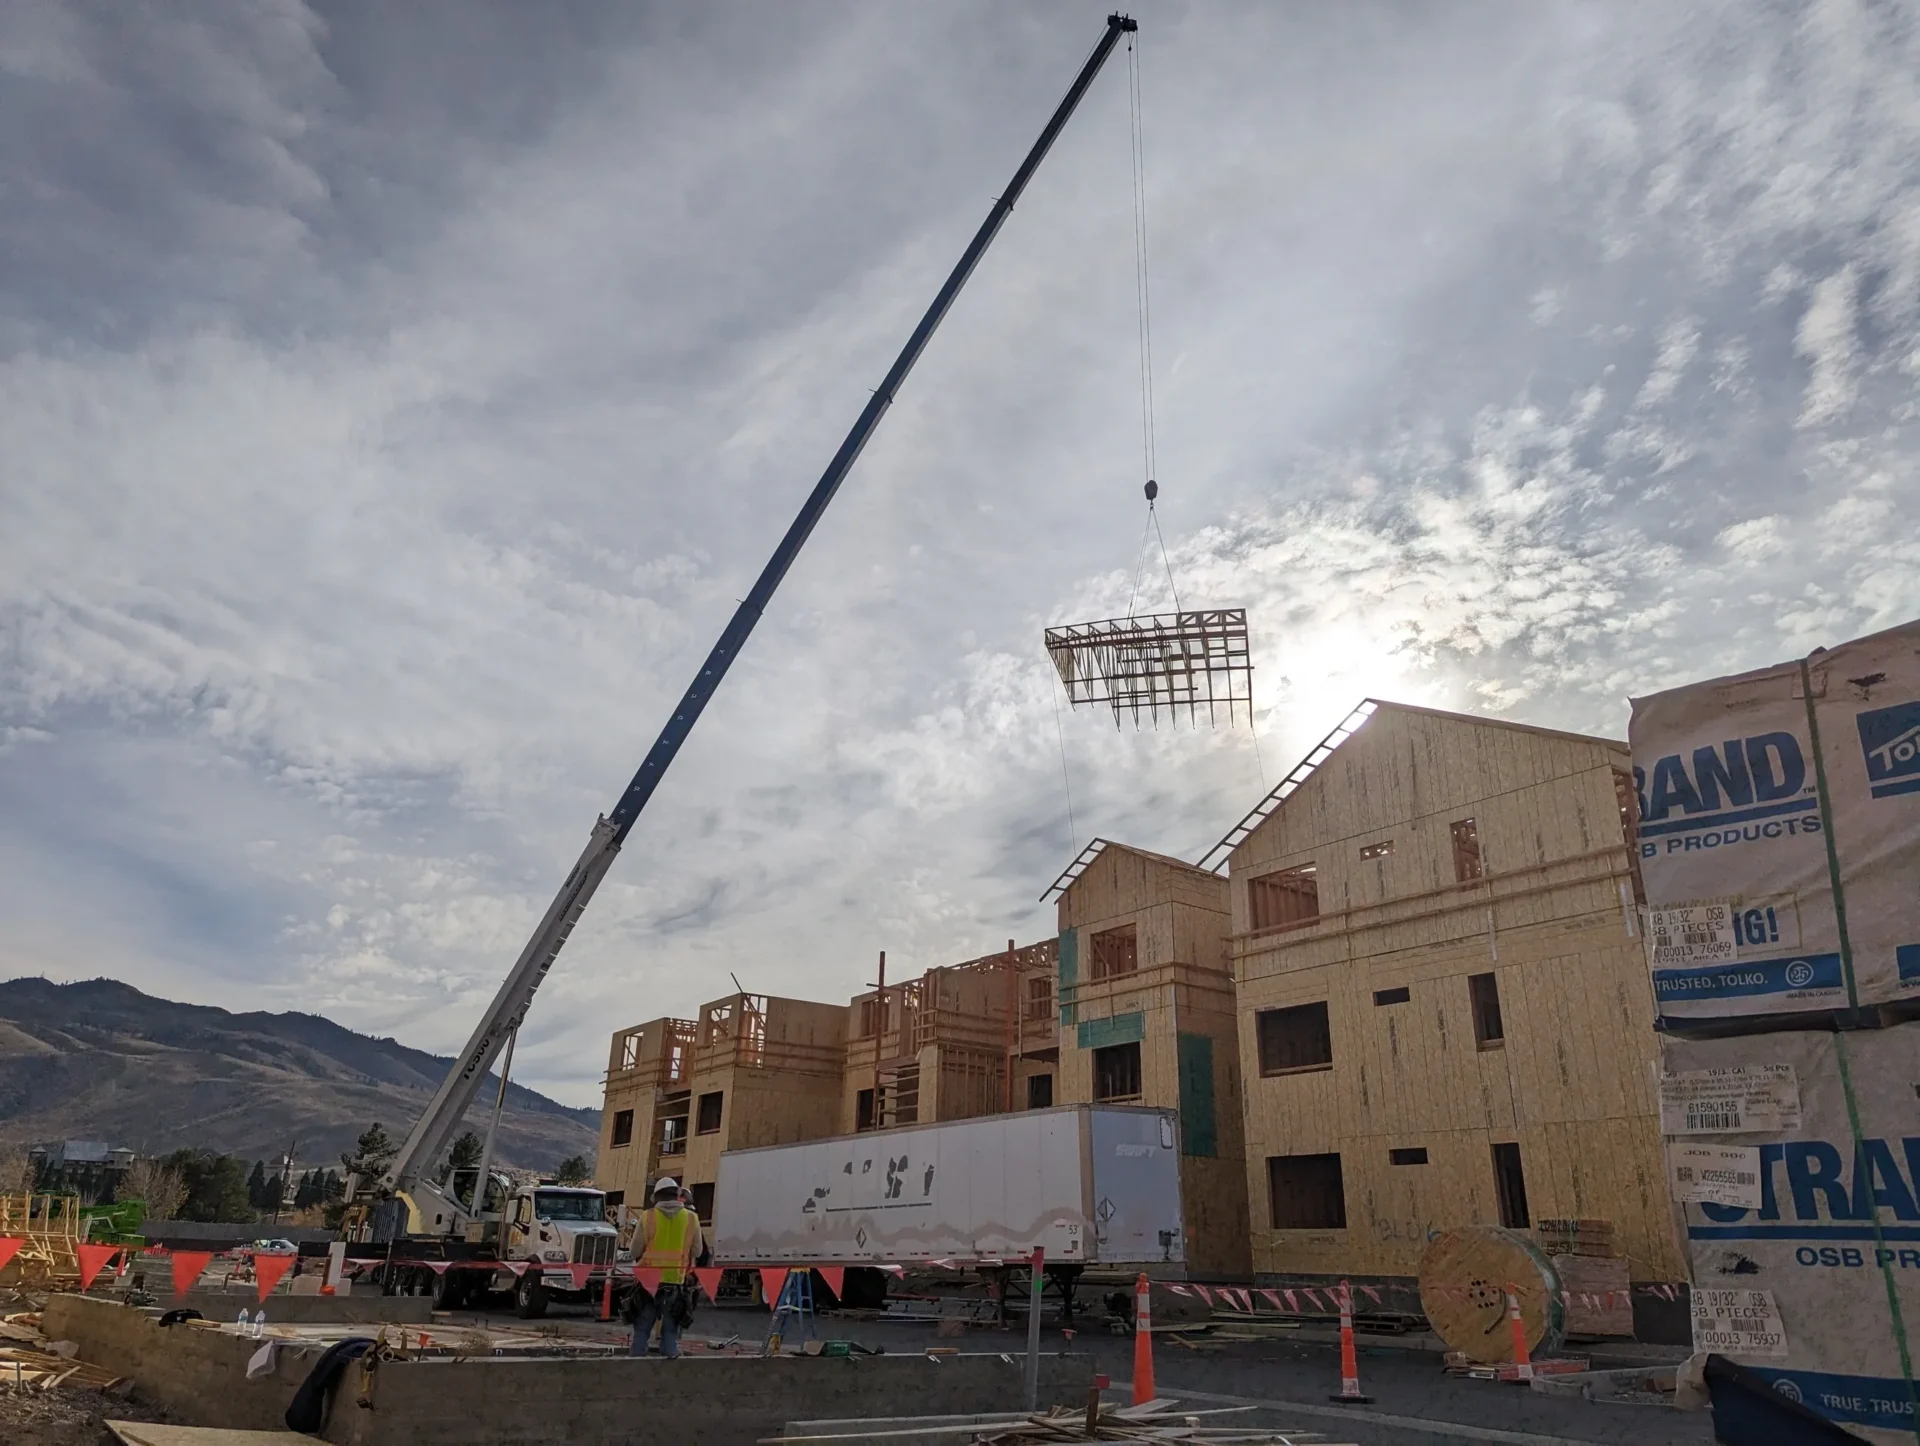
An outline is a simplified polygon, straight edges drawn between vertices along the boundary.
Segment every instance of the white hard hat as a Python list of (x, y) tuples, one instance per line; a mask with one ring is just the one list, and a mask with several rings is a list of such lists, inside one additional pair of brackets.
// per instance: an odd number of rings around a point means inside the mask
[(657, 1196), (664, 1193), (678, 1194), (680, 1188), (678, 1182), (671, 1177), (661, 1177), (656, 1183), (652, 1193)]

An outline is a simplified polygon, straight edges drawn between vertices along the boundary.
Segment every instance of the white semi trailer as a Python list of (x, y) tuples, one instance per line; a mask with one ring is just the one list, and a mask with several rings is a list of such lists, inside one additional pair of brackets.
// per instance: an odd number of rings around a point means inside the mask
[(1080, 1104), (924, 1126), (904, 1126), (817, 1141), (726, 1152), (720, 1159), (715, 1193), (714, 1254), (717, 1262), (876, 1265), (937, 1261), (991, 1265), (1025, 1260), (1039, 1246), (1049, 1266), (1180, 1265), (1184, 1260), (1178, 1117), (1173, 1110)]

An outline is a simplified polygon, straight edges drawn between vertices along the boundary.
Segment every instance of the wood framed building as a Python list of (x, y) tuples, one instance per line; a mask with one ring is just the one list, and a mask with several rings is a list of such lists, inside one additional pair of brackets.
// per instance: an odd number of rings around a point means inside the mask
[(668, 1171), (678, 1172), (684, 1160), (686, 1145), (687, 1100), (693, 1068), (695, 1021), (661, 1018), (614, 1033), (604, 1088), (604, 1101), (595, 1173), (596, 1184), (608, 1192), (610, 1205), (645, 1204), (652, 1181)]
[(1638, 922), (1630, 763), (1625, 743), (1371, 700), (1244, 822), (1230, 856), (1233, 966), (1238, 994), (1253, 1268), (1257, 1275), (1412, 1275), (1431, 1235), (1468, 1222), (1527, 1226), (1542, 1218), (1605, 1218), (1635, 1280), (1684, 1277), (1668, 1199), (1654, 1088), (1653, 1004)]
[(1228, 881), (1180, 860), (1096, 839), (1048, 891), (1059, 891), (1057, 1103), (1114, 1102), (1178, 1108), (1181, 1119), (1181, 1174), (1188, 1271), (1199, 1278), (1245, 1279), (1249, 1267), (1246, 1177), (1242, 1140), (1240, 1048), (1229, 949)]
[(921, 976), (857, 996), (848, 1007), (848, 1041), (839, 1130), (847, 1134), (893, 1125), (942, 1122), (1052, 1104), (1057, 1044), (1053, 993), (1057, 941), (1048, 939), (961, 964), (929, 968)]
[(615, 1034), (607, 1081), (596, 1182), (632, 1206), (646, 1202), (653, 1179), (670, 1174), (690, 1189), (702, 1219), (711, 1219), (719, 1155), (728, 1150), (822, 1138), (836, 1134), (845, 1056), (846, 1006), (742, 993), (705, 1004), (694, 1021), (659, 1019)]

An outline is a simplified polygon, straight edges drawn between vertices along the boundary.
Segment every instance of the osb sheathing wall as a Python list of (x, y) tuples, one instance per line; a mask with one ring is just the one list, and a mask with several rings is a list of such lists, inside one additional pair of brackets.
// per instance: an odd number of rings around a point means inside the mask
[[(1245, 1091), (1248, 1186), (1256, 1273), (1413, 1274), (1430, 1235), (1459, 1224), (1498, 1221), (1491, 1145), (1519, 1143), (1531, 1218), (1596, 1217), (1611, 1220), (1634, 1279), (1678, 1279), (1683, 1273), (1667, 1199), (1653, 1088), (1653, 1010), (1613, 775), (1627, 760), (1624, 745), (1384, 705), (1236, 851), (1230, 863)], [(1344, 1231), (1272, 1230), (1267, 1161), (1270, 1156), (1339, 1153), (1347, 1211)], [(1263, 1078), (1258, 1050), (1257, 1011), (1327, 1001), (1334, 1059), (1328, 1069)], [(1310, 862), (1316, 866), (1321, 918), (1306, 926), (1249, 933), (1248, 878)], [(1505, 1038), (1497, 1048), (1477, 1046), (1467, 976), (1491, 972), (1497, 981)], [(1451, 823), (1474, 818), (1486, 876), (1456, 882)], [(1426, 1148), (1426, 1165), (1390, 1165), (1389, 1149)], [(1408, 1002), (1375, 1005), (1374, 991), (1408, 988)], [(1363, 862), (1359, 849), (1390, 839), (1391, 854)]]
[[(725, 1151), (829, 1137), (837, 1132), (841, 1083), (844, 1069), (846, 1012), (845, 1007), (774, 997), (765, 999), (766, 1041), (760, 1048), (742, 1030), (744, 995), (704, 1005), (689, 1098), (689, 1138), (680, 1178), (688, 1186), (712, 1184), (717, 1180), (719, 1154)], [(717, 1092), (722, 1095), (720, 1128), (702, 1134), (699, 1127), (701, 1097)], [(717, 1007), (733, 1004), (723, 1024), (707, 1025)]]
[[(645, 1200), (659, 1131), (657, 1111), (667, 1020), (657, 1019), (633, 1028), (620, 1030), (612, 1036), (604, 1093), (598, 1154), (595, 1169), (595, 1184), (604, 1191), (623, 1192), (627, 1201)], [(633, 1126), (630, 1142), (620, 1147), (613, 1144), (613, 1126), (617, 1112), (633, 1110)], [(626, 1064), (630, 1052), (635, 1062)]]
[[(1241, 1074), (1233, 984), (1228, 970), (1226, 881), (1175, 860), (1109, 844), (1062, 895), (1059, 908), (1061, 932), (1060, 1048), (1055, 1100), (1059, 1103), (1093, 1102), (1093, 1049), (1138, 1038), (1141, 1058), (1141, 1104), (1178, 1109), (1182, 1115), (1182, 1187), (1188, 1272), (1196, 1277), (1244, 1278), (1250, 1267), (1240, 1096)], [(1131, 973), (1092, 980), (1090, 935), (1129, 924), (1135, 927), (1138, 967)]]

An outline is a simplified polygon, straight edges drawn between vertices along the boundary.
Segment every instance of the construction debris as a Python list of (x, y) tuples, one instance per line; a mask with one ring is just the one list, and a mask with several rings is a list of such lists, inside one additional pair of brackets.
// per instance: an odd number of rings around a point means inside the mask
[[(1177, 1411), (1175, 1399), (1161, 1398), (1139, 1405), (1119, 1406), (1091, 1400), (1086, 1410), (1055, 1407), (1047, 1411), (986, 1422), (942, 1422), (880, 1430), (762, 1438), (761, 1446), (796, 1446), (811, 1443), (898, 1438), (903, 1441), (948, 1436), (962, 1436), (973, 1446), (1017, 1446), (1021, 1443), (1093, 1441), (1202, 1442), (1217, 1446), (1286, 1446), (1309, 1442), (1322, 1446), (1321, 1433), (1301, 1430), (1203, 1425), (1202, 1418), (1238, 1414), (1260, 1408), (1247, 1405), (1192, 1412)], [(1356, 1446), (1348, 1441), (1323, 1446)]]

